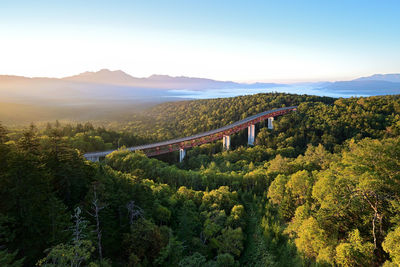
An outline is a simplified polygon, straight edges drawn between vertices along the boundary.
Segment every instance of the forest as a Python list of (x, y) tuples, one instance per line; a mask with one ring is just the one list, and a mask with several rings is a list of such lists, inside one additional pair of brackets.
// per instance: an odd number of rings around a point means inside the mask
[[(228, 98), (162, 103), (118, 121), (77, 123), (49, 122), (46, 126), (8, 127), (0, 125), (0, 266), (254, 266), (400, 266), (400, 133), (400, 95), (367, 97), (335, 98), (277, 93), (270, 93)], [(220, 127), (266, 110), (298, 104), (297, 111), (274, 119), (274, 129), (270, 130), (262, 123), (256, 126), (256, 146), (247, 146), (247, 131), (232, 136), (232, 150), (222, 151), (221, 141), (192, 148), (180, 164), (175, 153), (149, 158), (141, 152), (129, 153), (125, 147), (190, 135)], [(83, 156), (84, 152), (117, 149), (100, 162), (89, 162)]]

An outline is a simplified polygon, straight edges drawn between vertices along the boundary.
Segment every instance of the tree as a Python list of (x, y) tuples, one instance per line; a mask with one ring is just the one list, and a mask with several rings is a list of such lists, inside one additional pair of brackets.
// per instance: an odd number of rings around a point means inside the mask
[(374, 245), (369, 242), (363, 242), (358, 229), (356, 229), (349, 234), (349, 238), (348, 242), (344, 242), (340, 244), (336, 247), (336, 254), (335, 259), (337, 263), (341, 266), (349, 267), (354, 266), (371, 266), (373, 261), (373, 255)]
[(287, 182), (286, 187), (290, 190), (291, 190), (292, 195), (297, 199), (296, 203), (297, 205), (301, 205), (305, 203), (306, 199), (311, 196), (311, 194), (313, 182), (312, 178), (309, 173), (305, 170), (301, 171), (299, 171), (291, 175), (289, 180)]
[(332, 161), (334, 157), (333, 154), (329, 153), (324, 147), (322, 144), (318, 144), (318, 146), (316, 147), (309, 144), (306, 151), (305, 150), (304, 156), (300, 155), (295, 161), (297, 163), (303, 165), (304, 168), (309, 171), (316, 170), (327, 169)]
[(219, 253), (229, 253), (238, 257), (239, 257), (243, 249), (243, 242), (244, 238), (242, 230), (240, 227), (235, 229), (229, 227), (222, 230), (222, 234), (221, 235), (217, 237), (219, 247), (218, 249)]
[(324, 230), (320, 228), (317, 221), (313, 217), (309, 217), (309, 218), (303, 221), (297, 232), (297, 238), (295, 239), (295, 243), (299, 251), (303, 253), (308, 258), (314, 259), (318, 262), (325, 263), (333, 263), (333, 246), (329, 243), (329, 239)]
[(6, 250), (0, 250), (0, 266), (15, 267), (22, 267), (24, 259), (22, 259), (16, 260), (17, 251), (10, 253)]
[(162, 266), (177, 266), (180, 261), (182, 258), (183, 252), (184, 250), (183, 243), (177, 240), (177, 238), (173, 236), (172, 231), (168, 229), (169, 233), (169, 237), (168, 244), (160, 250), (159, 256), (155, 259), (154, 263), (157, 265)]
[(152, 264), (157, 257), (160, 251), (167, 243), (167, 237), (163, 236), (162, 231), (161, 233), (160, 228), (150, 221), (143, 218), (139, 218), (134, 221), (130, 228), (130, 233), (124, 235), (124, 246), (129, 259), (129, 263), (132, 265), (143, 263)]
[(389, 232), (385, 238), (383, 243), (382, 244), (383, 249), (388, 253), (389, 253), (390, 257), (395, 264), (400, 265), (400, 245), (399, 247), (400, 241), (400, 226), (397, 226), (393, 231)]
[(102, 247), (101, 238), (102, 240), (102, 233), (100, 227), (100, 218), (99, 213), (104, 207), (104, 205), (100, 203), (99, 199), (98, 198), (96, 189), (96, 185), (93, 185), (93, 199), (91, 205), (92, 203), (92, 212), (89, 212), (90, 215), (95, 218), (96, 224), (96, 230), (95, 230), (97, 237), (97, 244), (100, 262), (101, 261), (103, 260)]
[(17, 144), (19, 149), (26, 152), (31, 154), (38, 155), (39, 151), (39, 141), (37, 135), (37, 129), (35, 125), (31, 124), (28, 129), (23, 132), (23, 136), (19, 139)]
[[(51, 238), (55, 229), (51, 227), (55, 206), (49, 200), (53, 199), (53, 195), (51, 185), (51, 176), (45, 167), (40, 153), (38, 140), (36, 134), (35, 129), (32, 125), (23, 135), (17, 143), (17, 146), (11, 149), (6, 158), (6, 170), (0, 174), (0, 212), (5, 214), (15, 221), (14, 232), (16, 237), (12, 243), (26, 258), (26, 263), (31, 264), (35, 262), (44, 249), (51, 244)], [(58, 228), (56, 233), (60, 233), (59, 239), (64, 236)], [(63, 213), (59, 205), (56, 212)]]
[(0, 123), (0, 179), (5, 174), (7, 166), (7, 162), (8, 154), (10, 151), (9, 147), (5, 144), (8, 139), (7, 135), (7, 131)]
[(87, 221), (81, 216), (82, 210), (77, 206), (72, 217), (74, 221), (73, 225), (70, 229), (72, 233), (72, 242), (69, 244), (65, 244), (61, 243), (48, 250), (47, 256), (38, 262), (37, 265), (42, 266), (50, 267), (55, 266), (66, 266), (78, 267), (85, 263), (89, 263), (89, 259), (91, 258), (91, 254), (95, 249), (92, 245), (91, 241), (86, 239)]
[(49, 144), (45, 147), (44, 160), (46, 163), (46, 168), (49, 169), (53, 177), (52, 183), (55, 191), (56, 191), (59, 198), (71, 209), (79, 203), (85, 196), (89, 188), (90, 184), (88, 177), (88, 167), (84, 162), (78, 152), (69, 146), (64, 139), (60, 128), (54, 128), (49, 137)]
[(191, 250), (191, 246), (190, 246), (193, 236), (198, 236), (201, 227), (201, 223), (200, 221), (198, 212), (195, 205), (192, 200), (186, 200), (178, 212), (178, 222), (177, 235), (179, 240), (184, 242), (184, 246), (188, 246), (189, 251)]
[(159, 222), (159, 224), (165, 224), (169, 222), (171, 217), (171, 211), (166, 207), (158, 203), (157, 203), (154, 210), (155, 213), (154, 216), (157, 222)]
[(245, 225), (245, 210), (243, 205), (234, 205), (227, 220), (227, 222), (230, 226), (234, 228), (239, 227), (244, 227)]
[(318, 174), (318, 179), (313, 188), (313, 198), (317, 201), (319, 208), (315, 215), (325, 230), (332, 236), (336, 235), (345, 236), (356, 226), (361, 231), (366, 225), (370, 224), (370, 231), (362, 233), (369, 236), (374, 243), (375, 254), (379, 262), (383, 260), (383, 252), (381, 246), (385, 231), (387, 217), (391, 216), (388, 208), (394, 199), (398, 199), (395, 193), (400, 191), (398, 180), (400, 173), (400, 155), (399, 151), (400, 138), (394, 139), (377, 140), (365, 139), (357, 143), (350, 142), (349, 150), (342, 153), (342, 157), (339, 162), (331, 164), (330, 168)]
[(282, 175), (278, 175), (275, 179), (271, 184), (268, 190), (268, 196), (273, 204), (278, 204), (278, 205), (282, 202), (284, 197), (286, 193), (286, 184), (288, 180), (288, 177), (284, 175), (280, 174)]
[(182, 259), (179, 263), (179, 266), (182, 267), (192, 266), (193, 267), (202, 267), (206, 262), (206, 258), (201, 254), (197, 252), (195, 252), (195, 253)]
[(269, 162), (268, 172), (273, 172), (277, 173), (286, 174), (290, 173), (292, 168), (290, 165), (291, 159), (280, 156), (282, 155), (277, 155), (274, 159)]
[(219, 254), (217, 257), (217, 265), (223, 267), (231, 267), (235, 266), (235, 261), (234, 257), (230, 254), (226, 253), (222, 254)]
[(395, 195), (395, 192), (400, 192), (400, 183), (397, 181), (400, 174), (400, 138), (396, 139), (387, 139), (383, 141), (366, 139), (363, 140), (357, 144), (351, 144), (349, 152), (343, 154), (343, 162), (346, 166), (342, 172), (349, 181), (348, 185), (352, 190), (353, 197), (357, 197), (363, 200), (366, 205), (370, 208), (373, 214), (371, 222), (372, 226), (372, 233), (374, 241), (374, 248), (377, 248), (377, 243), (381, 243), (383, 238), (383, 228), (384, 208)]
[(4, 144), (7, 140), (8, 139), (7, 136), (7, 132), (6, 128), (1, 125), (1, 122), (0, 124), (0, 144)]
[(89, 260), (91, 256), (91, 253), (96, 249), (92, 245), (91, 241), (87, 240), (81, 240), (78, 245), (60, 244), (50, 249), (46, 257), (37, 263), (38, 266), (51, 267), (59, 266), (66, 267), (70, 266), (74, 267), (78, 267)]
[(11, 223), (12, 225), (13, 221), (10, 217), (5, 216), (0, 213), (0, 266), (19, 267), (23, 266), (23, 264), (24, 258), (16, 260), (18, 251), (10, 252), (8, 251), (7, 246), (8, 245), (12, 242), (15, 237), (15, 235), (11, 229), (10, 230), (10, 225)]
[(134, 220), (142, 216), (143, 216), (143, 210), (138, 206), (137, 206), (133, 200), (130, 200), (126, 205), (127, 210), (128, 210), (129, 223), (131, 226), (134, 222)]

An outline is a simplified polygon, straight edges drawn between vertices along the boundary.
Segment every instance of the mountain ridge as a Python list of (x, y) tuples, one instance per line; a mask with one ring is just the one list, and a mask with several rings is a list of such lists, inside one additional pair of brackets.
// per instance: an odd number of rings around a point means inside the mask
[[(43, 104), (54, 103), (67, 103), (71, 104), (104, 101), (128, 100), (133, 101), (164, 101), (174, 99), (191, 98), (186, 96), (204, 94), (210, 95), (214, 92), (222, 91), (231, 92), (233, 96), (239, 92), (246, 94), (277, 90), (293, 93), (303, 94), (307, 92), (307, 87), (312, 88), (311, 94), (343, 96), (363, 96), (393, 94), (400, 94), (400, 74), (378, 74), (347, 81), (303, 83), (297, 84), (264, 83), (260, 82), (248, 83), (241, 83), (230, 81), (220, 81), (211, 79), (181, 76), (175, 77), (167, 75), (155, 74), (148, 77), (140, 78), (134, 77), (120, 70), (102, 69), (94, 72), (88, 71), (75, 75), (62, 78), (29, 77), (10, 75), (0, 75), (0, 100), (16, 103), (39, 103)], [(220, 97), (230, 96), (223, 93)], [(196, 93), (189, 93), (196, 90)], [(248, 89), (256, 89), (246, 91)]]
[(181, 89), (192, 90), (217, 89), (226, 88), (232, 88), (230, 89), (248, 87), (252, 88), (257, 87), (263, 87), (286, 86), (285, 84), (271, 83), (241, 83), (230, 81), (222, 81), (206, 78), (179, 76), (174, 76), (158, 74), (154, 74), (147, 77), (138, 78), (130, 75), (121, 70), (112, 71), (108, 69), (102, 69), (96, 72), (84, 72), (80, 74), (62, 78), (62, 80), (82, 82), (88, 82), (108, 84), (119, 85), (124, 85), (138, 87), (149, 88), (166, 89), (177, 90)]
[(393, 73), (389, 74), (374, 74), (370, 76), (362, 77), (358, 78), (352, 81), (382, 81), (391, 82), (400, 83), (400, 74), (398, 73)]
[(175, 90), (197, 91), (219, 89), (254, 88), (270, 88), (278, 86), (286, 86), (272, 83), (256, 84), (244, 84), (227, 81), (219, 81), (203, 78), (194, 78), (182, 76), (178, 77), (174, 77), (166, 75), (152, 75), (146, 78), (136, 78), (120, 70), (112, 71), (107, 69), (103, 69), (96, 72), (85, 72), (75, 75), (62, 78), (29, 77), (10, 75), (0, 75), (0, 100), (15, 103), (38, 103), (47, 105), (54, 103), (76, 104), (77, 103), (88, 103), (100, 101), (114, 101), (118, 100), (141, 101), (169, 101), (176, 98), (177, 93)]

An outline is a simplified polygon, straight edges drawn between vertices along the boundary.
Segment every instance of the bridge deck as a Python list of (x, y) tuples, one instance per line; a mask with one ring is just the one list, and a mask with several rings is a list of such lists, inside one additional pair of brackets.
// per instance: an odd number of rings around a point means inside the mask
[[(224, 133), (228, 131), (239, 127), (248, 125), (250, 123), (254, 123), (259, 122), (260, 117), (264, 119), (270, 117), (281, 115), (291, 111), (296, 110), (297, 106), (293, 106), (291, 107), (285, 107), (263, 112), (246, 118), (223, 127), (205, 132), (186, 137), (169, 140), (156, 143), (142, 145), (126, 148), (130, 151), (156, 149), (163, 147), (180, 144), (184, 143), (184, 142), (196, 140), (218, 134)], [(84, 154), (87, 159), (92, 158), (104, 157), (116, 150), (107, 150), (109, 151), (96, 152), (92, 152)], [(169, 149), (170, 150), (166, 152), (171, 152), (173, 150)], [(159, 151), (155, 154), (161, 153)]]

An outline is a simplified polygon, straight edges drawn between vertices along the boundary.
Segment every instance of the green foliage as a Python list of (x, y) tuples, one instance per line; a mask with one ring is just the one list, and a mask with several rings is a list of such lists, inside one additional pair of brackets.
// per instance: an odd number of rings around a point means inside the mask
[[(400, 213), (400, 138), (399, 96), (339, 99), (273, 93), (225, 99), (176, 102), (161, 104), (132, 117), (129, 122), (111, 122), (113, 130), (100, 127), (95, 128), (91, 123), (72, 125), (56, 123), (38, 129), (33, 125), (24, 130), (8, 130), (0, 125), (0, 265), (31, 266), (38, 262), (43, 265), (129, 266), (255, 266), (386, 265), (399, 264), (398, 248)], [(185, 162), (173, 165), (175, 154), (158, 157), (166, 161), (146, 157), (142, 152), (131, 153), (123, 149), (112, 153), (101, 163), (88, 162), (82, 156), (82, 152), (129, 146), (192, 134), (216, 128), (265, 110), (299, 104), (298, 111), (275, 119), (274, 130), (268, 130), (258, 123), (256, 147), (246, 147), (246, 132), (232, 136), (232, 150), (222, 152), (220, 143), (207, 144), (189, 151)], [(103, 208), (96, 218), (87, 215), (93, 206), (93, 187)], [(81, 207), (79, 229), (87, 228), (77, 236), (76, 222), (71, 233), (71, 214), (77, 215), (76, 206)], [(102, 247), (103, 259), (94, 247)]]
[(201, 267), (206, 263), (206, 259), (204, 256), (197, 252), (195, 252), (195, 253), (182, 259), (179, 263), (179, 266), (182, 267), (190, 266), (197, 267)]
[(18, 267), (23, 265), (23, 263), (24, 259), (17, 259), (17, 255), (18, 251), (10, 252), (6, 249), (8, 245), (10, 245), (13, 240), (14, 242), (15, 234), (11, 229), (12, 228), (14, 223), (15, 223), (14, 220), (0, 213), (0, 266), (5, 266)]
[(92, 252), (96, 249), (92, 245), (91, 241), (87, 240), (83, 240), (73, 245), (67, 244), (60, 244), (52, 248), (47, 255), (43, 260), (39, 261), (38, 265), (47, 267), (56, 266), (81, 266), (83, 262), (87, 262), (90, 258)]
[(307, 171), (303, 170), (304, 171), (299, 171), (291, 175), (289, 180), (287, 181), (286, 186), (288, 190), (290, 190), (292, 195), (295, 199), (296, 205), (302, 205), (307, 199), (311, 197), (311, 195), (313, 180), (309, 173)]
[(72, 242), (65, 244), (61, 243), (48, 250), (47, 256), (41, 260), (36, 264), (39, 266), (72, 266), (77, 267), (83, 264), (88, 264), (89, 259), (91, 258), (91, 254), (95, 249), (91, 241), (86, 239), (87, 222), (81, 215), (82, 211), (78, 206), (74, 212), (73, 219), (74, 221), (73, 226), (70, 227), (72, 235)]
[(144, 262), (150, 264), (154, 261), (162, 248), (167, 244), (166, 239), (167, 237), (163, 236), (163, 235), (159, 227), (158, 227), (151, 222), (142, 218), (140, 218), (131, 225), (131, 229), (130, 233), (125, 235), (124, 243), (127, 253), (129, 257), (129, 264), (134, 265), (140, 262)]
[(303, 221), (299, 228), (297, 232), (298, 237), (295, 240), (296, 245), (300, 252), (304, 253), (305, 257), (317, 259), (321, 250), (327, 247), (327, 236), (324, 230), (320, 228), (317, 221), (312, 217), (311, 217)]
[(390, 256), (394, 264), (399, 265), (400, 265), (400, 249), (399, 245), (400, 241), (400, 228), (398, 225), (393, 231), (389, 232), (384, 241), (382, 244), (383, 248)]
[(262, 232), (264, 239), (260, 243), (262, 251), (258, 253), (262, 254), (259, 257), (261, 262), (256, 261), (255, 264), (257, 266), (272, 265), (270, 266), (301, 266), (301, 260), (296, 249), (295, 245), (293, 243), (284, 232), (284, 227), (282, 219), (278, 211), (271, 203), (267, 202), (264, 208), (264, 215), (261, 221)]
[(349, 242), (345, 242), (340, 244), (336, 247), (336, 254), (335, 258), (337, 263), (342, 266), (370, 266), (372, 263), (373, 255), (373, 251), (374, 247), (372, 243), (368, 242), (364, 243), (361, 237), (360, 238), (360, 233), (358, 229), (357, 229), (349, 233)]
[(221, 233), (222, 233), (217, 239), (217, 240), (219, 244), (219, 252), (222, 253), (229, 253), (235, 256), (240, 256), (241, 252), (243, 249), (243, 242), (244, 238), (242, 230), (240, 227), (235, 229), (233, 229), (229, 227), (230, 228), (223, 229)]
[(154, 261), (155, 265), (160, 266), (177, 266), (182, 258), (183, 252), (184, 252), (184, 248), (182, 244), (182, 242), (178, 241), (177, 238), (170, 233), (168, 244), (164, 247), (161, 250), (158, 256)]
[(217, 264), (218, 266), (231, 267), (235, 266), (235, 261), (234, 257), (230, 254), (228, 253), (224, 253), (226, 254), (219, 254), (217, 257)]
[(23, 266), (23, 263), (24, 259), (16, 259), (17, 251), (10, 253), (6, 250), (0, 250), (0, 266), (13, 267), (19, 267)]
[(271, 184), (268, 190), (268, 196), (273, 204), (281, 204), (285, 196), (286, 186), (287, 181), (288, 183), (288, 178), (284, 175), (278, 175), (275, 179)]
[(135, 114), (130, 121), (125, 127), (132, 132), (139, 133), (144, 136), (153, 138), (159, 140), (163, 140), (192, 135), (196, 133), (203, 132), (224, 126), (239, 120), (258, 113), (275, 108), (298, 105), (298, 103), (320, 101), (329, 104), (333, 103), (333, 98), (302, 95), (295, 95), (279, 93), (270, 93), (268, 94), (261, 94), (242, 96), (231, 98), (224, 98), (164, 103), (151, 108), (139, 114)]
[[(311, 176), (308, 172), (304, 170), (291, 174), (286, 183), (279, 175), (271, 185), (269, 194), (273, 203), (280, 203), (279, 210), (286, 208), (282, 199), (289, 199), (294, 206), (298, 206), (293, 216), (286, 219), (290, 221), (287, 231), (294, 238), (298, 250), (304, 254), (306, 258), (313, 259), (319, 263), (338, 264), (346, 266), (373, 265), (377, 262), (384, 263), (385, 257), (381, 247), (385, 246), (382, 242), (390, 224), (390, 216), (396, 222), (395, 211), (390, 208), (399, 200), (395, 192), (400, 192), (398, 181), (400, 174), (400, 156), (398, 152), (400, 147), (400, 138), (391, 139), (375, 140), (366, 138), (357, 143), (350, 142), (348, 148), (341, 153), (338, 158), (326, 168), (316, 168)], [(292, 163), (297, 164), (298, 158)], [(281, 188), (278, 195), (278, 188)]]

